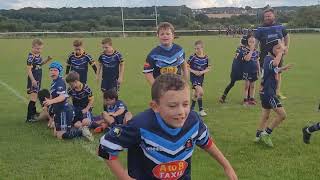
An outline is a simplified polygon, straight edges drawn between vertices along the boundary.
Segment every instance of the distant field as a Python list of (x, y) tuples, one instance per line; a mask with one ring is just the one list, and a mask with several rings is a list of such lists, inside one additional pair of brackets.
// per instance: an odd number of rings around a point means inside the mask
[[(221, 37), (217, 36), (183, 37), (183, 35), (175, 41), (186, 49), (187, 58), (193, 51), (193, 42), (201, 38), (206, 44), (206, 51), (213, 65), (213, 70), (206, 75), (204, 105), (208, 115), (204, 120), (210, 129), (216, 143), (230, 161), (237, 172), (239, 179), (251, 180), (266, 179), (285, 180), (283, 179), (312, 180), (319, 179), (320, 168), (319, 164), (320, 134), (315, 134), (312, 138), (312, 145), (306, 145), (302, 143), (301, 128), (308, 123), (320, 120), (316, 107), (319, 102), (319, 74), (320, 67), (319, 50), (320, 34), (292, 34), (289, 54), (285, 59), (287, 63), (294, 63), (294, 68), (289, 72), (284, 74), (283, 92), (289, 99), (282, 101), (288, 115), (287, 119), (273, 134), (273, 141), (275, 146), (272, 150), (253, 143), (256, 128), (260, 114), (260, 106), (246, 108), (241, 105), (243, 82), (238, 83), (231, 92), (227, 104), (220, 105), (217, 101), (229, 80), (230, 68), (236, 47), (240, 43), (238, 38)], [(1, 58), (0, 75), (0, 172), (0, 179), (115, 179), (105, 165), (103, 161), (94, 154), (97, 146), (100, 135), (96, 136), (95, 143), (90, 143), (80, 139), (69, 141), (59, 141), (52, 137), (52, 132), (46, 128), (46, 123), (25, 124), (26, 106), (22, 99), (27, 98), (26, 91), (26, 57), (30, 49), (31, 39), (0, 39)], [(125, 79), (120, 92), (120, 98), (126, 102), (130, 110), (135, 114), (147, 108), (150, 97), (150, 88), (144, 79), (142, 69), (145, 58), (148, 52), (159, 43), (155, 37), (131, 38), (114, 38), (114, 47), (123, 54), (126, 62)], [(225, 179), (223, 171), (220, 166), (205, 153), (198, 149), (193, 155), (192, 178), (198, 180)], [(57, 60), (64, 62), (72, 49), (72, 39), (44, 39), (45, 45), (43, 56), (51, 55)], [(94, 92), (95, 100), (94, 112), (98, 115), (102, 110), (102, 95), (99, 89), (99, 85), (95, 82), (92, 69), (89, 72), (90, 78), (88, 83)], [(101, 38), (89, 38), (84, 40), (86, 51), (97, 59), (101, 51), (100, 44)], [(50, 81), (46, 64), (43, 69), (43, 88), (49, 87)], [(122, 153), (123, 161), (126, 153)]]

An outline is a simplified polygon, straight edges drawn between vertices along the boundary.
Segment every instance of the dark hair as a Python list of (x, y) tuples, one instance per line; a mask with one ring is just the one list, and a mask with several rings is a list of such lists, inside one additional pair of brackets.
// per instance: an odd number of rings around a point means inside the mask
[(254, 37), (254, 36), (253, 32), (250, 31), (246, 34), (248, 35), (244, 35), (241, 40), (241, 44), (247, 46), (248, 46), (248, 39), (252, 37)]
[(41, 89), (38, 93), (38, 98), (40, 102), (40, 103), (43, 107), (43, 103), (45, 100), (45, 98), (50, 98), (50, 93), (48, 89)]
[(171, 23), (167, 22), (161, 22), (158, 26), (157, 30), (157, 34), (159, 34), (160, 30), (165, 30), (170, 29), (173, 34), (174, 34), (175, 30), (173, 25)]
[(152, 100), (159, 102), (160, 97), (166, 92), (170, 90), (179, 91), (177, 90), (182, 90), (188, 86), (188, 85), (181, 75), (180, 75), (169, 73), (165, 74), (163, 74), (156, 78), (156, 79), (152, 86), (151, 91)]
[(103, 98), (104, 96), (104, 99), (113, 99), (118, 100), (118, 95), (116, 90), (114, 89), (109, 89), (111, 90), (106, 90), (108, 91), (104, 92)]
[(77, 72), (73, 71), (71, 71), (66, 77), (65, 79), (67, 83), (76, 82), (74, 81), (79, 81), (80, 77), (80, 76)]

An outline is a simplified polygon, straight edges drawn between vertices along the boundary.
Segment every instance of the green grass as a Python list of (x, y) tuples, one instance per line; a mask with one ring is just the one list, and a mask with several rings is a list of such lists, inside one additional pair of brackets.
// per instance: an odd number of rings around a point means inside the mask
[[(287, 63), (294, 63), (294, 68), (283, 76), (283, 91), (289, 99), (282, 101), (288, 115), (288, 119), (273, 132), (273, 140), (275, 147), (271, 149), (252, 143), (260, 115), (260, 106), (246, 108), (241, 105), (243, 82), (238, 83), (230, 93), (227, 104), (220, 105), (217, 101), (229, 80), (229, 73), (235, 49), (240, 39), (214, 36), (188, 37), (181, 37), (175, 41), (184, 47), (188, 58), (193, 50), (193, 42), (198, 39), (204, 40), (207, 52), (214, 66), (213, 70), (206, 75), (204, 105), (209, 115), (204, 119), (209, 128), (216, 143), (234, 167), (240, 179), (298, 179), (318, 179), (320, 170), (319, 159), (320, 138), (319, 134), (314, 134), (311, 145), (302, 144), (301, 128), (311, 121), (319, 121), (319, 115), (316, 111), (316, 107), (319, 100), (319, 71), (320, 61), (317, 59), (318, 55), (320, 36), (316, 34), (311, 35), (305, 34), (293, 34), (289, 54), (285, 59)], [(45, 123), (28, 124), (24, 123), (26, 112), (26, 104), (0, 84), (1, 89), (0, 94), (0, 179), (115, 179), (105, 165), (103, 161), (93, 154), (98, 144), (98, 135), (94, 143), (85, 142), (81, 139), (69, 141), (60, 141), (52, 137), (52, 132), (47, 128)], [(121, 87), (120, 98), (126, 102), (130, 110), (135, 114), (147, 108), (150, 97), (150, 88), (144, 79), (142, 72), (143, 63), (148, 52), (158, 43), (156, 38), (152, 37), (140, 38), (114, 38), (114, 46), (124, 55), (126, 63), (124, 83)], [(31, 39), (0, 39), (1, 58), (0, 80), (6, 83), (27, 98), (26, 91), (26, 57), (30, 47)], [(226, 179), (220, 166), (205, 153), (201, 150), (197, 149), (193, 156), (192, 173), (193, 179)], [(72, 48), (72, 39), (59, 39), (45, 39), (45, 48), (42, 56), (50, 55), (61, 61), (65, 61)], [(93, 71), (89, 70), (89, 85), (93, 88), (96, 99), (94, 113), (102, 112), (102, 102), (98, 84), (94, 80)], [(100, 39), (90, 38), (84, 39), (86, 51), (97, 59), (101, 51), (100, 45)], [(47, 66), (44, 66), (43, 87), (48, 87), (50, 83), (48, 75)]]

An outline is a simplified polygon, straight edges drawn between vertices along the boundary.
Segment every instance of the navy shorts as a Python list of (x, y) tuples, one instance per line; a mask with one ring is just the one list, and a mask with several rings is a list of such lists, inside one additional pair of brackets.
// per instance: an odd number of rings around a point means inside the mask
[(195, 88), (195, 86), (202, 86), (203, 84), (204, 77), (202, 76), (203, 77), (199, 76), (201, 77), (197, 76), (199, 77), (191, 76), (190, 75), (190, 80), (192, 84), (192, 87)]
[(75, 115), (73, 110), (72, 107), (66, 106), (63, 111), (59, 112), (54, 114), (54, 119), (56, 131), (67, 131), (71, 128), (74, 117), (74, 115)]
[(104, 92), (109, 91), (107, 90), (113, 89), (117, 91), (119, 91), (119, 87), (120, 88), (118, 83), (117, 80), (112, 81), (108, 80), (102, 80), (101, 85), (101, 91)]
[(282, 107), (282, 105), (280, 101), (279, 100), (276, 95), (273, 95), (269, 96), (271, 95), (260, 94), (261, 104), (264, 109), (273, 109), (277, 108)]
[(38, 93), (40, 91), (41, 87), (41, 85), (42, 73), (34, 73), (33, 75), (34, 77), (37, 82), (37, 86), (35, 87), (32, 86), (32, 83), (30, 78), (28, 76), (27, 85), (27, 94), (36, 93)]
[(87, 113), (82, 113), (82, 109), (84, 108), (80, 108), (74, 107), (75, 116), (73, 122), (73, 124), (77, 122), (77, 121), (81, 121), (82, 123), (82, 120), (88, 118), (91, 122), (92, 120), (92, 112), (91, 108)]
[(243, 73), (243, 79), (251, 82), (254, 82), (258, 80), (258, 73)]

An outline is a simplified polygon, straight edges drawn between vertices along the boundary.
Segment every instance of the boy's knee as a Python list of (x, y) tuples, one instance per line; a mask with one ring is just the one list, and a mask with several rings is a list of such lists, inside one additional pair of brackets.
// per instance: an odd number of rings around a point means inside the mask
[(82, 120), (82, 125), (85, 126), (89, 126), (91, 123), (91, 121), (87, 118)]
[(280, 116), (281, 121), (283, 121), (287, 118), (287, 114), (284, 112), (285, 113), (281, 113)]

